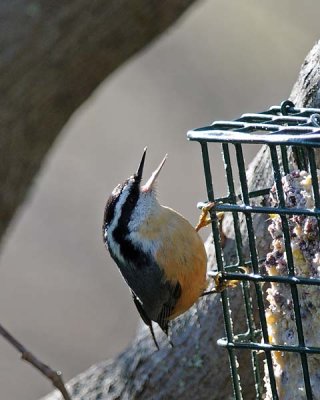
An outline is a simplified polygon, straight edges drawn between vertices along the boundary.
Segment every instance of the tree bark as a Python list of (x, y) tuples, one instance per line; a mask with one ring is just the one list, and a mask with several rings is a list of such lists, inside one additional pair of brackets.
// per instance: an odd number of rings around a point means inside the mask
[(47, 152), (63, 126), (72, 113), (85, 100), (101, 81), (131, 56), (148, 44), (177, 20), (195, 0), (165, 0), (160, 2), (155, 0), (69, 0), (65, 1), (15, 0), (0, 2), (0, 90), (1, 94), (0, 115), (0, 125), (1, 129), (0, 142), (1, 161), (0, 166), (0, 237), (2, 236), (17, 208), (23, 201), (33, 178), (37, 172)]
[[(232, 397), (232, 387), (226, 350), (217, 347), (216, 340), (224, 335), (223, 318), (219, 294), (203, 298), (188, 312), (172, 323), (171, 338), (175, 345), (173, 349), (169, 348), (166, 338), (162, 336), (160, 342), (161, 351), (156, 352), (148, 331), (144, 326), (140, 329), (135, 340), (125, 351), (113, 360), (109, 360), (93, 366), (88, 370), (70, 381), (68, 386), (74, 400), (103, 399), (113, 400), (118, 399), (151, 399), (155, 400), (166, 399), (180, 400), (187, 398), (224, 400)], [(319, 86), (320, 82), (320, 41), (314, 47), (306, 58), (290, 98), (299, 107), (307, 106), (320, 108)], [(271, 186), (273, 179), (270, 157), (266, 147), (262, 147), (247, 171), (249, 190), (259, 189)], [(266, 216), (255, 214), (254, 219), (258, 253), (265, 254), (269, 251), (271, 237), (267, 232)], [(245, 332), (246, 328), (243, 315), (242, 296), (240, 287), (230, 291), (231, 308), (236, 320), (235, 332)], [(241, 359), (241, 368), (240, 372), (244, 399), (254, 399), (252, 373), (248, 359)], [(223, 229), (227, 237), (224, 249), (224, 254), (227, 262), (234, 256), (231, 219), (225, 218)], [(208, 257), (208, 268), (212, 269), (215, 263), (215, 256), (211, 237), (206, 242)], [(59, 394), (55, 392), (45, 397), (45, 400), (59, 399)], [(243, 233), (245, 238), (245, 227), (242, 223)], [(160, 333), (157, 329), (155, 334), (159, 337)], [(244, 248), (248, 244), (245, 239)]]

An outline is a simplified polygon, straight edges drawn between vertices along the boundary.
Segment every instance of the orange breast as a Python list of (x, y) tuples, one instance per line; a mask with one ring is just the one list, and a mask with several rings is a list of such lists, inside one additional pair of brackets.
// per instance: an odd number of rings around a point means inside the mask
[[(140, 231), (140, 234), (151, 239), (159, 239), (160, 246), (157, 250), (155, 256), (158, 264), (165, 272), (166, 279), (174, 283), (179, 281), (181, 288), (181, 294), (170, 317), (172, 319), (188, 310), (195, 302), (206, 287), (206, 272), (207, 258), (203, 242), (193, 226), (182, 216), (170, 208), (161, 206), (161, 211), (152, 217), (152, 223), (144, 224), (146, 231)], [(150, 230), (151, 225), (154, 228)]]

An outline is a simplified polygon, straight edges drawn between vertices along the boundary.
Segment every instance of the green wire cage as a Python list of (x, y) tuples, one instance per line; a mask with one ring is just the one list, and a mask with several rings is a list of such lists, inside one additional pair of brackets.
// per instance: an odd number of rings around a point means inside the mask
[[(247, 328), (247, 332), (235, 332), (235, 317), (230, 306), (229, 297), (229, 288), (221, 293), (226, 338), (218, 339), (218, 345), (225, 347), (228, 352), (235, 400), (242, 399), (241, 362), (243, 350), (250, 353), (256, 399), (320, 399), (320, 242), (319, 238), (320, 212), (319, 173), (317, 169), (317, 150), (320, 146), (320, 109), (297, 108), (288, 100), (259, 114), (245, 114), (233, 121), (218, 121), (209, 126), (189, 131), (187, 135), (189, 140), (199, 142), (201, 146), (208, 201), (214, 203), (211, 213), (214, 246), (218, 273), (224, 281), (240, 281)], [(267, 145), (272, 174), (272, 186), (250, 191), (242, 147), (254, 145)], [(231, 216), (234, 235), (234, 249), (237, 261), (231, 264), (226, 263), (217, 212), (223, 212)], [(209, 152), (211, 146), (221, 147), (228, 192), (225, 197), (216, 198), (213, 184), (216, 160), (210, 161)], [(264, 214), (270, 237), (270, 251), (263, 255), (258, 251), (254, 219), (256, 214)], [(235, 177), (239, 178), (240, 190), (236, 189)], [(248, 245), (248, 252), (243, 247), (244, 239)], [(234, 153), (236, 163), (231, 162)]]

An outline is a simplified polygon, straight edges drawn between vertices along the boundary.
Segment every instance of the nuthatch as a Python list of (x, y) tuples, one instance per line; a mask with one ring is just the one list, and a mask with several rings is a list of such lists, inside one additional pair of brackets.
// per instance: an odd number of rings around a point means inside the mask
[(169, 321), (175, 318), (189, 309), (201, 295), (206, 286), (206, 271), (207, 257), (203, 242), (197, 232), (187, 220), (173, 209), (160, 205), (156, 197), (155, 182), (166, 160), (166, 155), (145, 185), (141, 184), (146, 152), (146, 147), (136, 173), (122, 183), (116, 186), (108, 200), (105, 209), (103, 227), (103, 233), (104, 241), (112, 257), (118, 266), (132, 293), (134, 303), (143, 321), (149, 326), (155, 344), (159, 350), (152, 326), (152, 321), (157, 322), (167, 336)]

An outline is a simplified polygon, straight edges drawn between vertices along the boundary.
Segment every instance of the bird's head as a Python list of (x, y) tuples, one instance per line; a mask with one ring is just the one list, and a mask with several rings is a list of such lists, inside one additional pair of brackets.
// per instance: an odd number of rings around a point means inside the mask
[(113, 227), (114, 230), (118, 225), (128, 226), (130, 223), (132, 230), (136, 226), (141, 224), (150, 213), (155, 212), (159, 205), (156, 196), (155, 184), (158, 176), (167, 158), (167, 154), (163, 159), (156, 170), (152, 174), (148, 180), (144, 185), (141, 184), (145, 160), (147, 148), (145, 148), (138, 168), (136, 173), (131, 176), (122, 183), (117, 185), (112, 192), (107, 202), (104, 217), (104, 230), (108, 230), (109, 227)]

